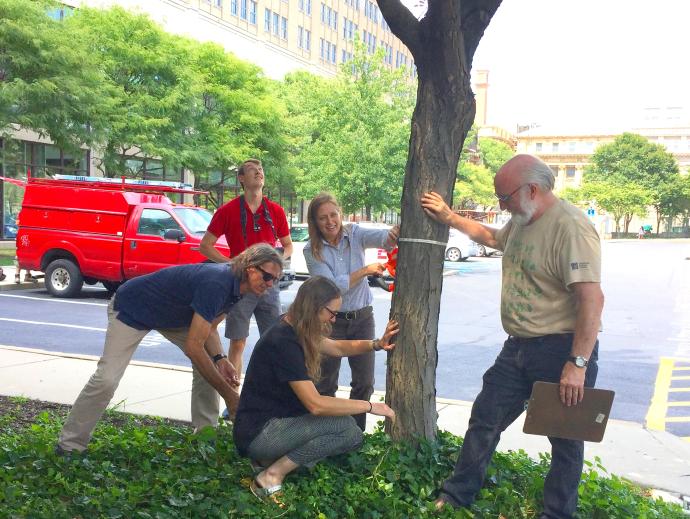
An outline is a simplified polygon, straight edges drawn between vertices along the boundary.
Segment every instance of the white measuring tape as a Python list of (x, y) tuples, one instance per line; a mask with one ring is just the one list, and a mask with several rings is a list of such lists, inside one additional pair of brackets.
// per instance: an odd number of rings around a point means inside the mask
[(441, 246), (446, 247), (447, 243), (445, 242), (441, 242), (433, 240), (426, 239), (408, 238), (398, 238), (398, 242), (424, 243), (426, 244), (437, 245)]

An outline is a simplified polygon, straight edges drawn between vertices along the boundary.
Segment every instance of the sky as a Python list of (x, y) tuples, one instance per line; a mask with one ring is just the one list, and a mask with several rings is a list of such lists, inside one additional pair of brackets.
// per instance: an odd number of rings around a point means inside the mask
[(690, 0), (503, 0), (485, 33), (475, 54), (472, 70), (489, 70), (489, 79), (487, 123), (515, 131), (517, 125), (595, 126), (599, 128), (626, 126), (640, 119), (643, 107), (690, 106)]

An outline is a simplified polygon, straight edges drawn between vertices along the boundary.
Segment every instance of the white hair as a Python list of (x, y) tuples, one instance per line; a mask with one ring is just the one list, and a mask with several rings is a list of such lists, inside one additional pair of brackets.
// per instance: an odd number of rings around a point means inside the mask
[(526, 182), (536, 184), (541, 187), (545, 191), (552, 191), (555, 184), (555, 180), (553, 172), (549, 166), (537, 157), (533, 157), (533, 162), (524, 171), (524, 177)]

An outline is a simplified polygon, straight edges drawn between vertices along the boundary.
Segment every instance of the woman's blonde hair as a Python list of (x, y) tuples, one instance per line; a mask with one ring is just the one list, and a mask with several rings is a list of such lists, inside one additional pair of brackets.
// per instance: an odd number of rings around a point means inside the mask
[(322, 276), (313, 276), (304, 282), (300, 287), (294, 300), (287, 312), (287, 317), (293, 328), (303, 349), (307, 371), (312, 380), (316, 383), (320, 378), (320, 367), (321, 355), (319, 346), (324, 337), (330, 335), (331, 329), (330, 323), (322, 323), (319, 318), (319, 312), (331, 301), (341, 297), (340, 290), (332, 281)]
[(328, 203), (334, 204), (342, 218), (342, 209), (333, 195), (326, 193), (320, 193), (313, 198), (310, 203), (307, 217), (308, 227), (308, 231), (310, 239), (312, 255), (318, 261), (322, 261), (321, 251), (323, 250), (323, 236), (317, 225), (317, 213), (320, 207)]

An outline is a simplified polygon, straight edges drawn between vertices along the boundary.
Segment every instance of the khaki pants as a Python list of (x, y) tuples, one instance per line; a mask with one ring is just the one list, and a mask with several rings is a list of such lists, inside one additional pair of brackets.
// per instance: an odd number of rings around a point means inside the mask
[[(59, 437), (59, 446), (66, 451), (84, 451), (90, 440), (94, 428), (111, 400), (128, 365), (138, 345), (150, 330), (138, 330), (128, 326), (116, 318), (118, 313), (113, 309), (114, 296), (108, 306), (108, 325), (103, 354), (98, 363), (97, 368), (75, 402)], [(219, 395), (194, 367), (191, 402), (192, 425), (198, 429), (205, 426), (216, 426), (219, 414)], [(183, 350), (188, 332), (188, 328), (156, 330), (168, 340)]]

